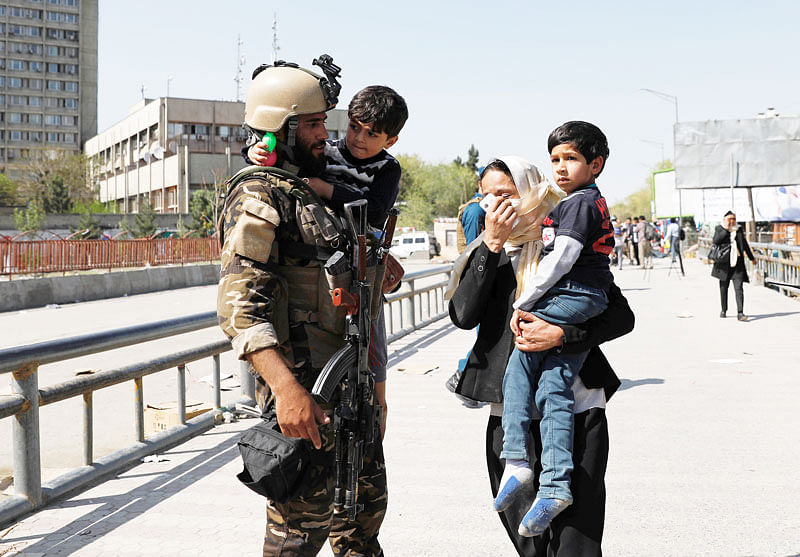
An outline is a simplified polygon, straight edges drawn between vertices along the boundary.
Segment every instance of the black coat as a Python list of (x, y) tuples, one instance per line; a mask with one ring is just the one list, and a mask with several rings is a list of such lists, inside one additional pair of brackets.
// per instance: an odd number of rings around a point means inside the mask
[[(509, 326), (516, 288), (516, 281), (511, 261), (505, 252), (495, 253), (482, 243), (471, 255), (458, 286), (449, 303), (449, 311), (452, 322), (459, 328), (470, 329), (480, 325), (477, 338), (460, 379), (456, 392), (475, 400), (490, 402), (502, 402), (502, 380), (509, 357), (514, 347), (513, 336)], [(590, 351), (579, 374), (586, 388), (604, 388), (607, 400), (619, 387), (620, 381), (597, 345), (630, 332), (634, 325), (634, 315), (618, 287), (613, 284), (609, 293), (609, 306), (605, 312), (583, 324), (573, 326), (563, 325), (566, 342), (562, 349), (566, 352)]]
[[(738, 226), (736, 238), (736, 243), (738, 247), (738, 255), (735, 266), (731, 268), (729, 258), (714, 262), (711, 273), (712, 277), (722, 280), (732, 280), (745, 282), (749, 282), (749, 278), (745, 266), (743, 253), (752, 261), (754, 261), (754, 255), (746, 239), (741, 226)], [(720, 225), (716, 225), (712, 243), (720, 245), (730, 244), (730, 232), (725, 228)]]

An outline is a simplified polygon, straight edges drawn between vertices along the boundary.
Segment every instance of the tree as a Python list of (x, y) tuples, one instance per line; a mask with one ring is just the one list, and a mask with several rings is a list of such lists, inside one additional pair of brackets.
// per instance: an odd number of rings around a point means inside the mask
[(8, 178), (5, 174), (0, 173), (0, 206), (13, 206), (16, 202), (18, 186), (17, 183)]
[(155, 220), (155, 212), (149, 202), (143, 200), (140, 204), (138, 213), (134, 214), (132, 225), (128, 223), (127, 217), (123, 217), (122, 221), (120, 221), (119, 226), (122, 231), (135, 238), (146, 238), (152, 235), (156, 231)]
[(44, 193), (43, 204), (44, 210), (48, 213), (66, 213), (70, 211), (73, 203), (68, 189), (61, 175), (56, 174), (48, 177), (48, 181)]
[(42, 230), (45, 220), (45, 211), (35, 203), (31, 203), (24, 209), (15, 209), (13, 217), (15, 228), (21, 232), (30, 235), (37, 231)]
[(65, 212), (78, 202), (89, 203), (95, 198), (95, 173), (91, 172), (90, 160), (82, 154), (63, 150), (36, 151), (27, 160), (21, 170), (22, 177), (18, 193), (19, 198), (25, 202), (37, 201), (45, 207), (49, 205), (59, 208), (59, 212)]
[(215, 207), (215, 195), (213, 191), (207, 190), (199, 190), (194, 193), (189, 204), (189, 211), (192, 218), (192, 223), (187, 228), (197, 231), (203, 236), (209, 236), (213, 234), (215, 230), (215, 223), (214, 219)]
[(474, 145), (470, 145), (470, 147), (468, 150), (466, 163), (458, 155), (453, 161), (454, 165), (461, 166), (468, 168), (477, 174), (478, 169), (479, 153), (478, 149)]
[(399, 155), (398, 159), (403, 169), (398, 200), (402, 206), (399, 222), (400, 226), (414, 226), (421, 229), (428, 229), (432, 227), (433, 219), (437, 217), (455, 217), (459, 206), (471, 197), (475, 190), (477, 178), (474, 172), (465, 166), (454, 163), (446, 164), (434, 164), (426, 163), (417, 156), (409, 156)]
[(77, 227), (69, 229), (74, 233), (80, 230), (81, 234), (75, 237), (75, 239), (99, 239), (102, 237), (102, 233), (99, 222), (92, 214), (88, 212), (83, 213), (77, 224)]
[(479, 152), (477, 148), (473, 145), (471, 145), (468, 151), (468, 157), (465, 166), (473, 171), (477, 173), (478, 168), (477, 166), (479, 159)]
[(652, 188), (652, 172), (671, 169), (674, 167), (670, 160), (663, 160), (655, 165), (645, 180), (645, 186), (628, 195), (625, 199), (611, 206), (610, 209), (611, 214), (616, 216), (622, 220), (628, 217), (640, 216), (643, 215), (648, 218), (651, 216)]

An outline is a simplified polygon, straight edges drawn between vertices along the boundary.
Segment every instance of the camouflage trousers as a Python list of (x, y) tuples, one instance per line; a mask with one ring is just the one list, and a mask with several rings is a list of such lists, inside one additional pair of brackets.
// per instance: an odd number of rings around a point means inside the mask
[(267, 524), (262, 556), (312, 556), (317, 554), (328, 538), (334, 555), (350, 557), (381, 557), (383, 553), (377, 538), (387, 508), (387, 490), (385, 464), (382, 446), (379, 440), (367, 453), (359, 478), (357, 502), (365, 506), (353, 522), (342, 513), (334, 512), (333, 505), (334, 486), (335, 482), (333, 460), (334, 443), (332, 426), (320, 426), (320, 432), (323, 438), (323, 454), (319, 464), (313, 464), (308, 472), (306, 484), (294, 499), (284, 504), (267, 501)]

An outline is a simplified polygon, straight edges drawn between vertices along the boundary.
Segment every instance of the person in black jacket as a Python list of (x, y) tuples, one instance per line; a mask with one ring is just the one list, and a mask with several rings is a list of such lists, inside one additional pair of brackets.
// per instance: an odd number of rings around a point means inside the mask
[(743, 283), (749, 281), (744, 261), (744, 255), (753, 263), (755, 259), (741, 226), (737, 225), (735, 212), (729, 211), (723, 217), (722, 224), (716, 226), (713, 238), (713, 243), (722, 246), (730, 246), (730, 251), (726, 250), (728, 256), (714, 262), (711, 273), (712, 277), (719, 279), (721, 306), (720, 318), (725, 318), (728, 306), (728, 293), (730, 282), (733, 281), (737, 308), (737, 317), (739, 321), (747, 321), (747, 317), (744, 313), (744, 298)]
[[(575, 383), (575, 427), (573, 453), (573, 505), (556, 517), (542, 535), (529, 538), (518, 535), (517, 527), (530, 505), (530, 501), (519, 500), (499, 516), (519, 555), (600, 556), (605, 510), (605, 489), (604, 478), (608, 454), (608, 428), (604, 409), (606, 401), (620, 387), (620, 382), (597, 345), (630, 332), (634, 324), (634, 316), (619, 288), (612, 284), (609, 294), (609, 306), (604, 313), (580, 325), (552, 325), (525, 313), (520, 336), (514, 337), (509, 327), (517, 285), (514, 264), (505, 247), (516, 217), (508, 200), (503, 200), (497, 208), (486, 215), (486, 228), (481, 242), (470, 255), (449, 303), (451, 321), (459, 328), (470, 329), (480, 325), (477, 338), (456, 389), (457, 393), (474, 400), (492, 403), (486, 436), (487, 463), (492, 493), (496, 496), (504, 465), (499, 456), (502, 449), (502, 381), (508, 359), (515, 345), (521, 350), (534, 351), (553, 349), (571, 352), (590, 351)], [(541, 443), (538, 420), (534, 420), (530, 429), (531, 461), (538, 479), (540, 468)]]

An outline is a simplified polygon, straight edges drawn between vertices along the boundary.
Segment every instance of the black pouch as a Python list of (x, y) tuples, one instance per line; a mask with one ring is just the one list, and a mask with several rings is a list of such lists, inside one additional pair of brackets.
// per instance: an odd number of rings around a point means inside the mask
[(288, 438), (281, 433), (275, 416), (264, 418), (260, 423), (244, 432), (238, 442), (244, 466), (243, 471), (236, 476), (242, 483), (260, 495), (279, 503), (283, 503), (293, 498), (298, 492), (303, 482), (310, 458), (310, 452), (304, 439), (296, 438)]

